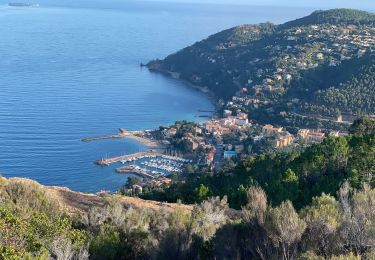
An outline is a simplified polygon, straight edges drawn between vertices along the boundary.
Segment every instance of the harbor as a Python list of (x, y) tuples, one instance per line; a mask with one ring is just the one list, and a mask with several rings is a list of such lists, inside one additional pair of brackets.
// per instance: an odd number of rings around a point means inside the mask
[(182, 173), (182, 168), (185, 164), (190, 163), (193, 161), (189, 160), (178, 157), (163, 155), (162, 156), (149, 160), (150, 161), (141, 162), (142, 165), (158, 170), (165, 171), (169, 172)]
[(140, 159), (147, 158), (153, 158), (157, 156), (158, 154), (154, 152), (150, 151), (151, 152), (140, 152), (132, 154), (109, 158), (103, 158), (99, 160), (95, 161), (96, 164), (102, 166), (108, 166), (114, 163), (120, 162), (124, 163), (125, 162), (132, 162)]
[(108, 167), (114, 164), (122, 164), (122, 166), (117, 167), (113, 170), (119, 174), (131, 174), (142, 178), (144, 183), (152, 182), (153, 183), (167, 183), (171, 181), (166, 176), (175, 173), (179, 174), (183, 172), (183, 168), (189, 163), (193, 162), (192, 160), (180, 157), (175, 153), (168, 152), (166, 144), (163, 143), (155, 133), (155, 131), (144, 130), (138, 131), (128, 131), (121, 127), (118, 134), (108, 135), (81, 139), (82, 142), (91, 142), (109, 139), (126, 138), (137, 141), (145, 145), (150, 150), (146, 151), (142, 151), (129, 154), (112, 157), (104, 157), (101, 159), (94, 162), (96, 164), (103, 167)]
[(131, 165), (133, 166), (128, 166), (120, 167), (115, 170), (117, 173), (124, 174), (133, 174), (143, 178), (153, 179), (156, 177), (150, 173), (152, 172), (150, 172), (137, 166), (135, 166)]
[(115, 157), (110, 158), (102, 159), (95, 161), (96, 164), (102, 166), (110, 166), (111, 164), (120, 163), (124, 165), (115, 169), (115, 172), (122, 174), (134, 174), (140, 177), (148, 179), (155, 179), (159, 177), (164, 177), (169, 174), (174, 173), (182, 173), (182, 170), (185, 165), (192, 162), (192, 160), (186, 159), (179, 157), (175, 156), (171, 156), (150, 151), (151, 152), (141, 152)]

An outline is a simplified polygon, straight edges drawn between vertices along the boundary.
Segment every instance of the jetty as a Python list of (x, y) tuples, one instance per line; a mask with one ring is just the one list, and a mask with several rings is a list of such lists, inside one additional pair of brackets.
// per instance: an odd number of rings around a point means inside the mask
[(109, 135), (96, 137), (92, 137), (81, 139), (82, 142), (89, 142), (102, 140), (109, 139), (124, 138), (128, 137), (129, 134), (127, 133), (126, 129), (122, 128), (120, 128), (118, 134)]
[(92, 137), (81, 139), (82, 142), (90, 142), (103, 140), (108, 139), (115, 139), (124, 138), (134, 140), (141, 143), (151, 150), (157, 150), (162, 153), (166, 148), (166, 147), (167, 146), (158, 140), (153, 139), (146, 136), (146, 133), (150, 130), (134, 131), (128, 131), (124, 128), (120, 128), (118, 134), (109, 135), (96, 137)]
[(116, 171), (118, 173), (129, 173), (137, 175), (144, 178), (154, 179), (155, 177), (148, 171), (144, 169), (140, 168), (136, 166), (125, 166), (123, 167), (117, 168)]
[(104, 158), (100, 160), (95, 161), (96, 164), (102, 166), (108, 166), (114, 163), (115, 163), (123, 161), (127, 161), (129, 162), (145, 158), (157, 157), (159, 155), (156, 153), (151, 151), (149, 152), (140, 152), (132, 154), (124, 155), (116, 157), (110, 158)]

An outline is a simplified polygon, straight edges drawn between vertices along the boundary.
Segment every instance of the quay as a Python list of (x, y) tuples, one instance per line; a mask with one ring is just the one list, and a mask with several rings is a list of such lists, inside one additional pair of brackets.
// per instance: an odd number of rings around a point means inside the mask
[(159, 156), (158, 155), (158, 154), (154, 152), (141, 152), (132, 154), (126, 155), (124, 155), (116, 157), (103, 159), (95, 161), (96, 164), (102, 166), (108, 166), (114, 163), (124, 161), (133, 161), (144, 158), (149, 157), (147, 158)]
[(204, 112), (211, 113), (215, 113), (215, 111), (211, 110), (206, 110), (198, 109), (198, 112)]
[(126, 129), (122, 128), (120, 128), (118, 134), (102, 136), (98, 137), (92, 137), (81, 139), (82, 142), (89, 142), (102, 140), (109, 139), (124, 138), (128, 137), (128, 135)]
[(142, 169), (138, 167), (130, 166), (126, 166), (118, 168), (116, 170), (117, 173), (129, 173), (137, 175), (144, 178), (154, 179), (155, 177), (149, 173), (149, 171)]
[(196, 115), (193, 117), (198, 118), (210, 118), (213, 116), (207, 115)]

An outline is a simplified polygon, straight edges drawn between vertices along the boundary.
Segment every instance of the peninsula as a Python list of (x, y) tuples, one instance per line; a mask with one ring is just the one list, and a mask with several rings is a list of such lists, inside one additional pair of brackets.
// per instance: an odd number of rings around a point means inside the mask
[(255, 121), (264, 124), (271, 123), (286, 127), (304, 127), (318, 124), (322, 127), (341, 129), (339, 125), (334, 123), (337, 118), (351, 122), (357, 117), (375, 113), (375, 98), (372, 91), (375, 87), (374, 73), (375, 15), (367, 12), (348, 9), (336, 9), (325, 11), (317, 11), (306, 17), (279, 25), (268, 23), (253, 25), (242, 25), (223, 31), (167, 57), (165, 59), (150, 61), (147, 66), (150, 70), (170, 75), (208, 89), (223, 103), (223, 109), (240, 110), (248, 114)]

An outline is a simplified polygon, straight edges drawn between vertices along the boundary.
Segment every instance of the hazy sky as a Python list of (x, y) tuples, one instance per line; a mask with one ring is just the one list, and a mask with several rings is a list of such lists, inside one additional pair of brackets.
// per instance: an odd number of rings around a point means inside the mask
[(375, 0), (152, 0), (156, 1), (183, 2), (198, 3), (235, 4), (260, 5), (293, 6), (314, 7), (323, 8), (344, 8), (342, 7), (353, 8), (366, 9), (375, 10)]

